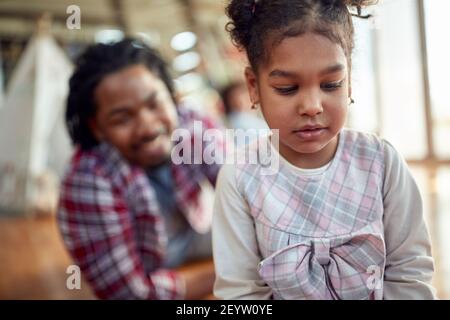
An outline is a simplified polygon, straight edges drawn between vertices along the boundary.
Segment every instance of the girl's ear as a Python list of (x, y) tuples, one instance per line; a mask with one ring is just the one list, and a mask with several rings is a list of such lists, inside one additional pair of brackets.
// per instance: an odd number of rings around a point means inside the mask
[(246, 67), (245, 71), (245, 75), (247, 87), (248, 89), (251, 102), (254, 104), (260, 103), (259, 92), (256, 75), (252, 68), (250, 67)]
[(90, 129), (92, 134), (96, 139), (99, 142), (103, 141), (103, 135), (99, 127), (95, 118), (91, 117), (88, 121), (89, 130)]

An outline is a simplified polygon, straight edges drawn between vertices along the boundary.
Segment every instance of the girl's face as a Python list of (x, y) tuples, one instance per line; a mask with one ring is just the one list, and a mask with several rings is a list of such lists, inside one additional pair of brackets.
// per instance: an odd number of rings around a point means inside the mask
[(300, 36), (286, 38), (280, 44), (273, 48), (267, 63), (260, 65), (256, 75), (251, 68), (246, 68), (246, 77), (252, 102), (261, 104), (262, 113), (271, 129), (279, 129), (280, 142), (279, 147), (280, 154), (293, 164), (305, 168), (316, 168), (326, 164), (331, 160), (337, 147), (338, 135), (345, 123), (350, 93), (347, 59), (341, 46), (332, 42), (326, 37), (312, 33), (307, 33)]

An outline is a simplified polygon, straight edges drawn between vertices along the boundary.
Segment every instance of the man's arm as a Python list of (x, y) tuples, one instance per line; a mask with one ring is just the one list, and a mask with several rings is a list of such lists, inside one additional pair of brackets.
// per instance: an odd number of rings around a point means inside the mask
[(80, 268), (99, 298), (104, 299), (182, 299), (185, 291), (183, 279), (176, 272), (167, 270), (155, 270), (148, 275), (145, 270), (136, 246), (134, 228), (131, 216), (124, 201), (120, 195), (114, 193), (109, 182), (99, 176), (73, 174), (65, 179), (61, 189), (60, 204), (58, 215), (59, 226), (66, 245), (74, 261)]
[(196, 299), (203, 299), (211, 295), (215, 278), (214, 263), (210, 258), (206, 260), (191, 262), (180, 267), (176, 269), (179, 275), (182, 276), (186, 284), (186, 288), (185, 299), (189, 300)]
[[(225, 132), (224, 128), (218, 123), (212, 117), (204, 115), (198, 115), (198, 120), (202, 122), (203, 129), (206, 131), (207, 130), (213, 134), (209, 136), (209, 141), (204, 141), (202, 151), (206, 158), (203, 159), (201, 168), (203, 173), (212, 185), (215, 186), (218, 174), (223, 163), (217, 163), (214, 161), (211, 163), (206, 163), (205, 159), (206, 160), (214, 160), (212, 159), (207, 159), (208, 156), (212, 154), (216, 155), (220, 154), (224, 156), (222, 160), (225, 160), (225, 154), (226, 148), (224, 136)], [(218, 134), (216, 136), (213, 131), (214, 131)], [(203, 137), (195, 137), (200, 139)], [(208, 135), (203, 136), (208, 138)], [(215, 159), (220, 159), (220, 156)]]

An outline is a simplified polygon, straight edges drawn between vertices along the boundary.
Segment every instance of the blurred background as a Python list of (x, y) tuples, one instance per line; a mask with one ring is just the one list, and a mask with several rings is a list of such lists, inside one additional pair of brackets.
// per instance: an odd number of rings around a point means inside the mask
[[(127, 36), (136, 37), (157, 48), (169, 63), (180, 96), (192, 105), (213, 116), (227, 126), (234, 126), (220, 92), (229, 84), (243, 80), (243, 71), (246, 64), (245, 55), (234, 48), (224, 30), (227, 18), (224, 14), (225, 0), (36, 0), (0, 0), (0, 299), (90, 299), (95, 298), (84, 281), (79, 291), (66, 288), (67, 269), (71, 261), (64, 248), (55, 223), (59, 181), (72, 151), (63, 121), (68, 80), (72, 71), (74, 59), (91, 43), (118, 41)], [(441, 299), (450, 299), (450, 211), (450, 91), (446, 84), (450, 71), (450, 45), (448, 40), (450, 0), (385, 0), (369, 11), (375, 16), (370, 21), (356, 19), (356, 46), (353, 59), (353, 97), (356, 102), (351, 108), (347, 126), (376, 133), (388, 139), (406, 159), (423, 195), (425, 216), (430, 230), (436, 264), (434, 284)]]

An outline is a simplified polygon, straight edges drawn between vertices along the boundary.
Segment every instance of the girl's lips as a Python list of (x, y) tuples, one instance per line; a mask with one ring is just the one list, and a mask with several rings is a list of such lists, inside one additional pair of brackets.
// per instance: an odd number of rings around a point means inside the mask
[(303, 129), (294, 131), (295, 135), (300, 138), (304, 140), (310, 140), (319, 138), (326, 130), (326, 128), (313, 128), (309, 129)]

